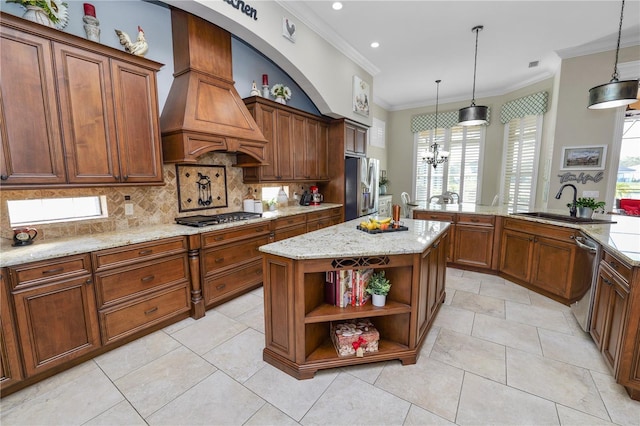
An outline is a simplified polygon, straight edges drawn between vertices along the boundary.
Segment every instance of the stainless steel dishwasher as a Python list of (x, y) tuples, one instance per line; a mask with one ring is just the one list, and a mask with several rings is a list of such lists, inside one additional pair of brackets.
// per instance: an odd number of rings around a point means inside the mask
[(575, 237), (574, 241), (579, 248), (576, 254), (575, 268), (574, 273), (578, 275), (585, 286), (587, 290), (582, 297), (571, 305), (571, 310), (583, 330), (589, 332), (596, 282), (597, 284), (598, 269), (601, 256), (601, 247), (597, 242), (591, 239), (585, 234), (581, 232)]

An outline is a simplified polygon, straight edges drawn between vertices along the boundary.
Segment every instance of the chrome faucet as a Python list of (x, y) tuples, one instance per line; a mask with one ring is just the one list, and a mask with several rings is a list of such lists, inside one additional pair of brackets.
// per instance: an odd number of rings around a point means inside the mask
[(573, 190), (573, 201), (570, 205), (569, 208), (569, 212), (571, 217), (576, 217), (576, 213), (577, 209), (576, 207), (577, 197), (577, 189), (575, 185), (571, 184), (566, 184), (562, 185), (555, 197), (556, 199), (560, 199), (564, 188), (568, 186), (572, 188)]

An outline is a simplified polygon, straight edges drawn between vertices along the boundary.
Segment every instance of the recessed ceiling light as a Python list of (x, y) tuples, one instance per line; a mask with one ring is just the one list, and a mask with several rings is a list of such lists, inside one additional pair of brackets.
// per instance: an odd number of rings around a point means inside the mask
[(344, 5), (340, 2), (335, 2), (332, 4), (332, 8), (335, 10), (341, 10), (343, 6)]
[(373, 42), (369, 45), (373, 48), (378, 48), (380, 45), (380, 43), (378, 42)]

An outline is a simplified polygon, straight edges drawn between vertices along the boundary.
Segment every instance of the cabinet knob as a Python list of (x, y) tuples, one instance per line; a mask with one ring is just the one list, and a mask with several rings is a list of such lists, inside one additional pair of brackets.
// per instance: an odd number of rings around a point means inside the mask
[(127, 181), (129, 177), (127, 176), (129, 175), (126, 175), (123, 177), (124, 181)]
[(92, 282), (93, 282), (91, 278), (88, 278), (85, 283), (88, 285), (92, 284)]
[(604, 277), (602, 277), (603, 282), (607, 285), (610, 286), (612, 285), (612, 282), (608, 279)]
[(8, 175), (3, 174), (1, 175), (0, 176), (0, 180), (8, 180)]
[(613, 269), (617, 270), (618, 268), (618, 266), (616, 262), (612, 261), (610, 261), (609, 264)]

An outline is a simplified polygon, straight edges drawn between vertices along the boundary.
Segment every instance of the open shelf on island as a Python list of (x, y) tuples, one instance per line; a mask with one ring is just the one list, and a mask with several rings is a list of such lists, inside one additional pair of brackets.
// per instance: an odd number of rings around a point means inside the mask
[(364, 357), (350, 356), (340, 357), (337, 352), (335, 347), (331, 339), (328, 338), (305, 358), (307, 363), (318, 362), (330, 362), (333, 360), (343, 363), (349, 363), (350, 360), (353, 363), (359, 363), (365, 359), (369, 362), (373, 362), (376, 358), (380, 358), (380, 361), (387, 359), (389, 359), (388, 355), (397, 353), (408, 350), (408, 346), (404, 345), (388, 340), (380, 339), (378, 345), (378, 352), (365, 353)]
[(342, 308), (333, 305), (325, 304), (321, 304), (306, 315), (305, 319), (305, 323), (313, 323), (330, 321), (335, 320), (338, 315), (340, 319), (354, 319), (358, 318), (383, 316), (407, 313), (411, 313), (411, 306), (403, 303), (399, 303), (388, 299), (384, 307), (377, 307), (372, 305), (370, 301), (365, 305), (357, 307), (350, 306)]

